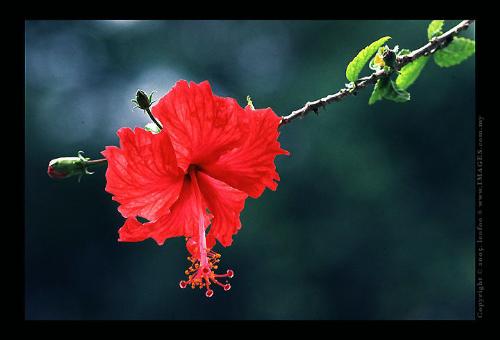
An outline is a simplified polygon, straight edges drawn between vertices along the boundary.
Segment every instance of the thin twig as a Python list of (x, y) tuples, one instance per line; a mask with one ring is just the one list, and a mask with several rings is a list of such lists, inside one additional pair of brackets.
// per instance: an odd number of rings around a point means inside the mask
[[(388, 71), (379, 70), (366, 77), (361, 78), (354, 82), (355, 86), (353, 91), (346, 87), (336, 93), (314, 101), (308, 102), (300, 109), (293, 111), (289, 116), (283, 116), (279, 126), (285, 125), (298, 118), (301, 118), (313, 111), (317, 114), (319, 109), (331, 103), (339, 101), (350, 95), (356, 95), (358, 90), (364, 88), (370, 84), (376, 83), (378, 79), (389, 75)], [(467, 29), (474, 20), (464, 20), (453, 28), (439, 36), (434, 38), (425, 45), (405, 55), (398, 56), (396, 62), (396, 69), (400, 69), (405, 65), (413, 61), (419, 57), (433, 54), (438, 50), (443, 48), (448, 45), (457, 34), (462, 31)], [(97, 165), (107, 163), (107, 159), (103, 159), (91, 160), (87, 161), (87, 165)], [(154, 117), (148, 107), (146, 111), (155, 124), (161, 129), (161, 125)]]
[(107, 162), (107, 159), (103, 158), (104, 159), (90, 160), (86, 161), (86, 164), (89, 165), (97, 165)]
[(146, 111), (150, 118), (159, 129), (160, 130), (162, 130), (162, 126), (156, 119), (153, 115), (149, 108), (148, 106), (148, 108), (144, 110)]
[[(354, 90), (345, 87), (333, 94), (311, 102), (307, 102), (303, 107), (286, 116), (283, 116), (279, 126), (285, 125), (298, 118), (302, 118), (309, 113), (312, 112), (318, 113), (319, 109), (331, 103), (339, 101), (348, 96), (357, 94), (357, 90), (365, 87), (370, 84), (374, 83), (381, 78), (390, 74), (383, 70), (375, 72), (368, 76), (361, 78), (354, 82)], [(467, 29), (474, 20), (464, 20), (453, 28), (439, 36), (435, 37), (425, 45), (405, 55), (398, 56), (396, 62), (396, 69), (400, 69), (407, 64), (421, 56), (433, 54), (438, 50), (446, 47), (459, 32)]]

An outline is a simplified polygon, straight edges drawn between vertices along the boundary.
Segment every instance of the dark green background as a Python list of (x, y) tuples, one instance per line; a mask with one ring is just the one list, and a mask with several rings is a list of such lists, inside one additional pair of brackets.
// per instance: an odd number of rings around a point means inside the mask
[[(249, 199), (241, 217), (243, 226), (231, 247), (215, 249), (223, 254), (221, 268), (231, 267), (236, 273), (230, 293), (216, 290), (213, 299), (206, 299), (201, 291), (181, 290), (178, 285), (188, 264), (183, 239), (172, 239), (160, 248), (151, 239), (141, 243), (117, 243), (117, 230), (124, 222), (109, 194), (105, 192), (104, 167), (78, 184), (75, 178), (54, 182), (46, 175), (48, 160), (61, 156), (75, 156), (80, 149), (94, 159), (106, 145), (118, 145), (117, 128), (142, 126), (149, 121), (143, 113), (133, 109), (130, 100), (138, 88), (163, 94), (179, 79), (198, 81), (209, 80), (216, 94), (236, 98), (242, 106), (250, 94), (256, 107), (272, 107), (277, 114), (285, 115), (307, 102), (334, 92), (345, 84), (345, 66), (360, 49), (385, 34), (393, 37), (389, 44), (412, 49), (425, 44), (428, 21), (370, 21), (26, 21), (26, 145), (25, 306), (27, 319), (472, 319), (474, 315), (474, 177), (475, 58), (445, 70), (429, 62), (418, 81), (409, 89), (413, 99), (408, 103), (380, 102), (368, 107), (369, 89), (329, 107), (318, 116), (311, 115), (282, 128), (281, 145), (292, 153), (290, 157), (279, 156), (275, 162), (282, 179), (276, 192), (267, 191), (257, 200)], [(474, 25), (463, 36), (474, 37)], [(457, 20), (446, 22), (446, 29), (456, 24)]]

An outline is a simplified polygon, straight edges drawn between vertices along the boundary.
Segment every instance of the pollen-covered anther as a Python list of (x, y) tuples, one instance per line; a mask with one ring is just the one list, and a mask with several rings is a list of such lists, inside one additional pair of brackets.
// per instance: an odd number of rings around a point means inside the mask
[(218, 269), (218, 262), (220, 262), (221, 255), (210, 250), (207, 253), (205, 264), (201, 265), (200, 261), (192, 258), (188, 259), (193, 263), (185, 272), (188, 277), (188, 281), (181, 281), (179, 285), (182, 288), (186, 288), (189, 284), (193, 290), (195, 288), (206, 288), (206, 293), (204, 294), (208, 297), (213, 297), (214, 292), (210, 287), (213, 283), (222, 287), (226, 291), (231, 290), (231, 285), (226, 281), (225, 283), (221, 283), (218, 279), (223, 278), (232, 278), (234, 275), (234, 271), (230, 269), (227, 270), (225, 274), (216, 274), (214, 270)]

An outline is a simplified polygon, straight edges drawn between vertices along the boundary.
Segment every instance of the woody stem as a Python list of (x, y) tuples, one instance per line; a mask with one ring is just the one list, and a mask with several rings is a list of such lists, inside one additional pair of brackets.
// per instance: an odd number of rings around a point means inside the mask
[[(399, 69), (421, 56), (425, 56), (430, 55), (447, 46), (458, 33), (469, 28), (469, 27), (475, 20), (464, 20), (448, 31), (434, 38), (425, 45), (415, 50), (408, 54), (402, 56), (398, 56), (396, 62), (396, 68)], [(301, 108), (292, 112), (286, 116), (282, 116), (279, 126), (280, 127), (306, 115), (311, 112), (317, 113), (319, 109), (324, 107), (329, 104), (340, 101), (351, 95), (356, 95), (356, 91), (352, 91), (348, 88), (344, 87), (337, 92), (317, 100), (308, 102)], [(390, 75), (384, 69), (373, 73), (368, 76), (360, 78), (354, 82), (356, 90), (359, 90), (377, 82), (378, 79)]]
[[(464, 20), (454, 27), (441, 35), (434, 38), (426, 44), (408, 54), (396, 57), (396, 68), (399, 69), (421, 56), (428, 56), (447, 46), (458, 33), (469, 28), (475, 20)], [(297, 119), (302, 118), (311, 112), (317, 113), (320, 108), (324, 108), (325, 106), (342, 100), (348, 96), (356, 94), (356, 91), (350, 91), (346, 86), (335, 93), (314, 101), (308, 102), (301, 108), (292, 112), (286, 116), (282, 116), (279, 124), (279, 128)], [(388, 76), (388, 73), (384, 70), (379, 70), (367, 76), (360, 78), (354, 82), (356, 90), (360, 90), (371, 84), (375, 83), (381, 78)], [(161, 131), (163, 126), (156, 120), (148, 106), (145, 110), (151, 119)], [(97, 165), (107, 163), (107, 159), (88, 160), (87, 165)], [(190, 176), (197, 188), (196, 177), (191, 172)], [(203, 212), (201, 209), (200, 225), (204, 224), (203, 217)], [(202, 237), (205, 242), (204, 230), (202, 234), (200, 231), (200, 242)], [(199, 228), (204, 229), (204, 225)], [(250, 99), (249, 104), (252, 104)]]

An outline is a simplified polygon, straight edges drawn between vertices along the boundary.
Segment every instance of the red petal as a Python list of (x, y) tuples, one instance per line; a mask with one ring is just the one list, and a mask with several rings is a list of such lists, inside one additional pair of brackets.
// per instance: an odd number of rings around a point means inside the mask
[(152, 109), (153, 115), (159, 119), (170, 135), (176, 153), (179, 166), (186, 171), (190, 164), (200, 164), (213, 161), (223, 154), (236, 146), (239, 142), (241, 136), (238, 126), (238, 116), (244, 111), (233, 98), (224, 98), (213, 95), (210, 85), (207, 81), (197, 84), (193, 82), (188, 84), (185, 80), (180, 80)]
[[(154, 223), (150, 223), (152, 232), (151, 233), (151, 237), (161, 246), (167, 238), (179, 236), (190, 237), (198, 237), (200, 212), (205, 210), (201, 207), (200, 207), (196, 198), (191, 181), (188, 176), (186, 176), (179, 199), (171, 208), (171, 213), (167, 215), (163, 216)], [(206, 213), (204, 214), (205, 222), (205, 228), (209, 225), (212, 215)]]
[(251, 197), (256, 198), (260, 196), (266, 187), (275, 190), (277, 186), (276, 181), (280, 179), (275, 167), (274, 159), (277, 155), (282, 154), (289, 155), (288, 151), (281, 149), (280, 144), (277, 140), (279, 135), (278, 128), (280, 119), (270, 108), (253, 110), (249, 107), (247, 107), (242, 118), (240, 128), (244, 137), (242, 144), (238, 147), (223, 155), (215, 162), (203, 165), (203, 171), (213, 177), (226, 183), (235, 188), (245, 192)]
[(183, 172), (177, 167), (175, 154), (167, 133), (153, 134), (138, 127), (133, 131), (128, 128), (122, 128), (117, 133), (120, 138), (121, 149), (113, 146), (107, 148), (102, 153), (108, 161), (108, 167), (106, 173), (107, 184), (105, 190), (114, 195), (113, 199), (121, 204), (118, 209), (124, 217), (130, 217), (141, 216), (150, 220), (155, 220), (161, 216), (169, 213), (169, 208), (178, 198), (182, 185)]
[(119, 237), (118, 241), (123, 242), (139, 242), (144, 240), (148, 238), (150, 233), (148, 229), (141, 224), (136, 218), (127, 218), (123, 226), (119, 229), (118, 234), (119, 232)]
[(200, 253), (198, 243), (194, 238), (189, 238), (186, 242), (186, 247), (189, 252), (193, 257), (198, 258), (200, 257)]
[[(163, 245), (166, 239), (174, 237), (182, 236), (194, 239), (198, 238), (199, 222), (199, 216), (201, 209), (196, 198), (190, 179), (187, 176), (183, 182), (182, 190), (179, 198), (171, 208), (171, 212), (161, 217), (157, 220), (142, 224), (134, 218), (128, 218), (124, 225), (119, 231), (120, 237), (119, 241), (135, 242), (142, 241), (147, 238), (153, 238), (159, 245)], [(207, 213), (205, 216), (205, 229), (210, 223), (211, 215)]]
[(207, 246), (210, 248), (214, 243), (214, 237), (224, 246), (229, 246), (232, 242), (232, 235), (236, 233), (241, 228), (240, 213), (243, 209), (245, 200), (248, 196), (243, 192), (233, 188), (228, 185), (201, 172), (197, 172), (197, 178), (198, 184), (204, 198), (209, 209), (213, 215), (212, 223), (207, 239)]

